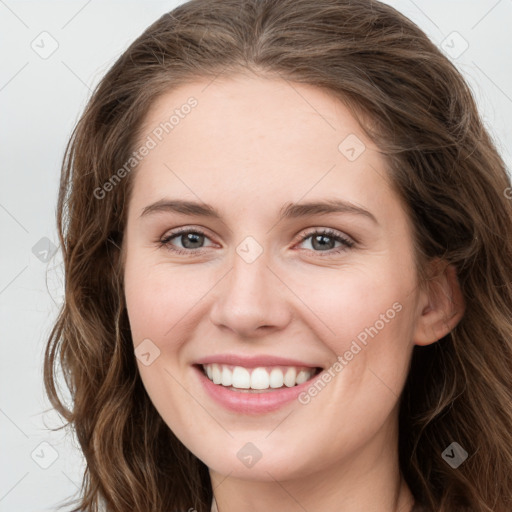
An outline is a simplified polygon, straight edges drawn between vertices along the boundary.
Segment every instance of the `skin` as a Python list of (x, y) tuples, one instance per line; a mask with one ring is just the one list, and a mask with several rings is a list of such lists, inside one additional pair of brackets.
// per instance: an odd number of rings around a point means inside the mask
[[(418, 286), (412, 242), (412, 226), (400, 200), (388, 184), (385, 159), (366, 137), (347, 107), (316, 87), (242, 75), (221, 80), (189, 83), (160, 97), (148, 112), (142, 131), (144, 137), (193, 95), (199, 104), (139, 163), (130, 200), (123, 248), (126, 303), (135, 347), (148, 338), (161, 352), (148, 367), (137, 360), (143, 384), (160, 415), (181, 441), (208, 466), (220, 512), (284, 510), (409, 512), (414, 499), (401, 478), (398, 463), (398, 400), (406, 378), (413, 346), (433, 343), (452, 329), (462, 316), (463, 307), (453, 268), (443, 266), (428, 288)], [(258, 416), (228, 412), (206, 396), (191, 365), (200, 357), (221, 353), (264, 354), (291, 357), (327, 368), (349, 349), (358, 334), (374, 324), (397, 302), (403, 307), (306, 406), (296, 401), (276, 411)], [(278, 221), (278, 212), (284, 204), (327, 199), (346, 200), (372, 213), (376, 221), (356, 213), (332, 213)], [(221, 219), (163, 211), (141, 216), (144, 208), (166, 197), (209, 203), (221, 213)], [(172, 230), (181, 227), (198, 228), (207, 234), (201, 249), (183, 249), (188, 241), (178, 236), (168, 244), (190, 252), (186, 255), (176, 254), (158, 242)], [(329, 228), (357, 243), (335, 254), (341, 243), (333, 241), (324, 249), (313, 244), (313, 236), (301, 242), (299, 236), (314, 233), (316, 229)], [(247, 263), (235, 250), (247, 236), (253, 237), (264, 251), (253, 263)], [(351, 133), (367, 146), (357, 159), (350, 161), (337, 147)], [(236, 456), (245, 443), (252, 442), (263, 456), (249, 469)]]

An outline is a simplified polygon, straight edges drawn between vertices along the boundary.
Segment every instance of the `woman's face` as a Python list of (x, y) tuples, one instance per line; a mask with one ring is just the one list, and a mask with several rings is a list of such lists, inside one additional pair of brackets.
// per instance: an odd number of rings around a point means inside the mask
[[(229, 80), (191, 83), (162, 96), (147, 114), (140, 143), (148, 148), (136, 172), (125, 235), (125, 294), (140, 376), (156, 409), (180, 440), (215, 472), (251, 480), (291, 479), (331, 468), (357, 457), (369, 467), (388, 450), (396, 450), (398, 400), (405, 381), (419, 317), (425, 305), (417, 285), (410, 223), (401, 203), (387, 182), (385, 161), (344, 106), (318, 88), (283, 81), (238, 77)], [(324, 371), (314, 376), (315, 367)]]

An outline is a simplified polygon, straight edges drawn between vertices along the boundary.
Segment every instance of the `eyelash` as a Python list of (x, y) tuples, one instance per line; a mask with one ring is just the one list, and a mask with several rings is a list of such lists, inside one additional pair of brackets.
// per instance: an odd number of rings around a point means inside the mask
[[(317, 235), (327, 236), (342, 243), (342, 246), (335, 249), (330, 249), (326, 251), (311, 251), (321, 256), (326, 257), (336, 255), (354, 247), (355, 243), (349, 239), (339, 234), (338, 232), (328, 228), (323, 228), (325, 229), (311, 231), (303, 235), (298, 242), (299, 245), (312, 236)], [(201, 235), (207, 238), (209, 237), (202, 231), (198, 229), (183, 228), (172, 232), (168, 235), (158, 241), (159, 248), (165, 248), (177, 254), (190, 256), (196, 254), (201, 253), (204, 248), (190, 249), (183, 249), (170, 245), (171, 240), (185, 233), (191, 233)]]

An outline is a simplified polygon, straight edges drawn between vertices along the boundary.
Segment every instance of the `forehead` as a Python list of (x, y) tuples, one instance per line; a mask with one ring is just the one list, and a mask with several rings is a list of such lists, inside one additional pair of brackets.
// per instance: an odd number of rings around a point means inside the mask
[(135, 175), (134, 200), (140, 202), (162, 199), (167, 193), (213, 202), (213, 197), (226, 199), (241, 206), (280, 204), (306, 196), (310, 200), (335, 195), (371, 207), (383, 202), (391, 192), (387, 184), (386, 163), (376, 147), (365, 135), (348, 108), (331, 94), (312, 86), (284, 81), (241, 76), (222, 80), (190, 82), (159, 97), (150, 108), (141, 128), (141, 141), (152, 139), (156, 143), (138, 165)]
[[(160, 96), (153, 104), (144, 120), (141, 132), (144, 136), (161, 127), (165, 132), (162, 137), (175, 140), (176, 144), (187, 141), (189, 147), (198, 141), (205, 146), (210, 139), (212, 145), (237, 143), (247, 145), (264, 141), (277, 146), (291, 147), (297, 152), (306, 154), (308, 150), (317, 153), (322, 149), (332, 155), (338, 152), (338, 141), (350, 134), (356, 134), (363, 138), (362, 131), (346, 106), (329, 92), (309, 85), (293, 83), (285, 80), (267, 79), (241, 76), (219, 80), (189, 83)], [(188, 107), (193, 102), (196, 106)], [(295, 142), (302, 142), (296, 147)]]

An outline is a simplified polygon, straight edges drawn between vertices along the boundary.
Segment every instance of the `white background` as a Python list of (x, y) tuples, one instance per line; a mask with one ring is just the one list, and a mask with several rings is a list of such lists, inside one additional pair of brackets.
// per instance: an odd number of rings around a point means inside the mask
[[(31, 250), (45, 237), (57, 245), (55, 212), (60, 166), (66, 142), (94, 86), (122, 52), (148, 25), (180, 3), (175, 1), (112, 1), (108, 0), (28, 1), (0, 0), (1, 64), (0, 69), (1, 147), (0, 225), (1, 229), (0, 314), (1, 343), (0, 370), (0, 512), (56, 511), (58, 505), (78, 490), (83, 470), (83, 460), (71, 433), (52, 432), (47, 428), (61, 425), (58, 416), (50, 410), (42, 386), (42, 353), (62, 296), (61, 258), (59, 250), (48, 262), (42, 262)], [(512, 0), (402, 0), (387, 1), (419, 25), (435, 43), (442, 47), (445, 39), (453, 48), (451, 52), (461, 52), (464, 39), (470, 47), (459, 56), (451, 56), (473, 90), (484, 120), (509, 168), (512, 162), (510, 120), (512, 116)], [(47, 31), (59, 46), (47, 59), (42, 59), (30, 45), (52, 49), (50, 36), (39, 36)]]

